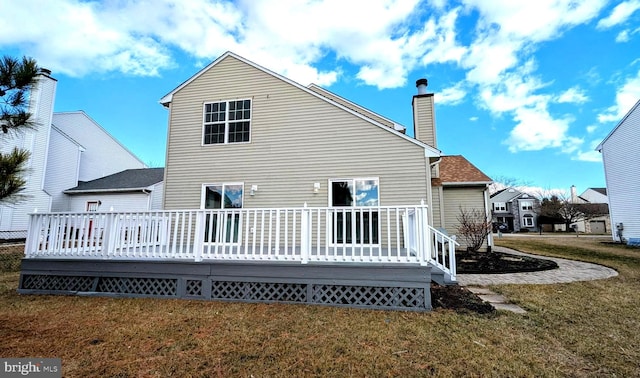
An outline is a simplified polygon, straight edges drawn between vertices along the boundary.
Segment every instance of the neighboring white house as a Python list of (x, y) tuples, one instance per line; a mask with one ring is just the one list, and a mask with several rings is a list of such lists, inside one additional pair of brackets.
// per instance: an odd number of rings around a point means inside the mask
[(602, 153), (612, 226), (611, 234), (615, 241), (625, 241), (629, 244), (640, 245), (640, 119), (640, 99), (615, 127), (607, 137), (597, 146), (596, 150)]
[(139, 211), (160, 210), (162, 206), (164, 168), (145, 168), (141, 169), (130, 169), (87, 182), (80, 182), (76, 187), (63, 191), (68, 198), (68, 211), (74, 212), (93, 211)]
[[(601, 234), (611, 232), (611, 222), (608, 209), (608, 200), (606, 188), (587, 188), (581, 195), (577, 195), (576, 187), (572, 185), (570, 189), (570, 199), (572, 203), (581, 204), (587, 207), (595, 206), (590, 211), (597, 211), (598, 214), (603, 214), (593, 217), (590, 216), (579, 220), (570, 225), (572, 229), (578, 232)], [(556, 229), (564, 231), (565, 225), (555, 225)]]
[(42, 70), (30, 92), (29, 111), (39, 126), (16, 135), (3, 137), (0, 148), (4, 153), (16, 147), (28, 150), (31, 154), (26, 181), (26, 187), (23, 193), (27, 199), (18, 203), (0, 205), (0, 239), (22, 238), (26, 236), (28, 214), (36, 210), (42, 212), (70, 210), (70, 197), (64, 194), (64, 190), (77, 186), (79, 182), (92, 180), (128, 169), (146, 168), (146, 165), (98, 124), (83, 112), (53, 113), (57, 80), (51, 77), (49, 70)]

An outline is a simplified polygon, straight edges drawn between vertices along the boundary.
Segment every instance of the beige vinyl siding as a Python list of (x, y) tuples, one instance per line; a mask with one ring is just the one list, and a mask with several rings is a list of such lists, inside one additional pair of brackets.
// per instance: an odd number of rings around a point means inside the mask
[(435, 128), (434, 99), (433, 94), (429, 94), (425, 95), (417, 95), (413, 97), (413, 110), (415, 133), (415, 138), (433, 147), (437, 147)]
[(343, 98), (316, 86), (311, 86), (307, 88), (323, 96), (348, 108), (380, 123), (391, 128), (394, 128), (394, 123), (389, 120), (382, 117), (366, 109), (354, 104), (347, 100)]
[(444, 228), (442, 217), (442, 204), (443, 200), (442, 193), (442, 186), (437, 186), (432, 188), (432, 207), (433, 223), (433, 227), (438, 228)]
[[(173, 94), (170, 115), (164, 203), (164, 209), (200, 208), (202, 184), (244, 182), (244, 207), (299, 207), (306, 203), (310, 206), (328, 206), (328, 180), (335, 178), (379, 177), (381, 205), (418, 204), (427, 196), (424, 149), (286, 82), (231, 57), (227, 57), (180, 90)], [(226, 144), (202, 145), (202, 124), (203, 104), (206, 102), (252, 98), (251, 142), (243, 144)], [(251, 185), (258, 185), (258, 192), (253, 196), (249, 195)], [(322, 185), (318, 193), (313, 194), (313, 185), (316, 181)]]
[[(444, 207), (443, 207), (445, 222), (445, 228), (449, 235), (458, 235), (458, 227), (459, 223), (457, 218), (460, 212), (460, 207), (467, 210), (478, 209), (486, 213), (484, 198), (484, 186), (480, 187), (443, 187), (443, 198)], [(461, 244), (459, 248), (466, 249), (464, 242), (464, 238), (458, 236), (457, 241)], [(486, 248), (486, 241), (482, 248)]]

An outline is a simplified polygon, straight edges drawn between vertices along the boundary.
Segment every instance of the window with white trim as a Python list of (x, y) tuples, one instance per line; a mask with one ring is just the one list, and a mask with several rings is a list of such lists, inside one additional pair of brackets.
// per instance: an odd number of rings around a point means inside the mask
[(379, 206), (379, 180), (375, 178), (357, 179), (338, 179), (330, 180), (330, 206), (338, 208), (349, 208), (358, 207), (357, 211), (334, 211), (332, 223), (332, 239), (334, 243), (379, 244), (379, 212), (374, 208)]
[(523, 216), (523, 226), (526, 227), (534, 227), (534, 220), (532, 215), (531, 215), (528, 214)]
[(494, 202), (493, 204), (494, 208), (494, 212), (495, 211), (503, 212), (506, 211), (506, 203), (504, 202)]
[(97, 212), (99, 208), (100, 202), (101, 201), (87, 201), (86, 210), (86, 211), (91, 212)]
[(245, 99), (243, 100), (236, 100), (205, 103), (203, 109), (203, 144), (217, 144), (240, 143), (245, 143), (250, 141), (251, 118), (251, 99)]
[[(243, 183), (227, 183), (225, 184), (205, 184), (202, 188), (202, 192), (201, 209), (239, 209), (243, 207), (243, 195), (244, 187)], [(237, 243), (239, 239), (239, 235), (241, 231), (240, 223), (240, 212), (226, 212), (226, 222), (218, 222), (219, 216), (225, 217), (217, 213), (210, 214), (210, 213), (205, 214), (204, 242), (217, 242), (223, 240), (222, 235), (225, 235), (224, 242), (229, 243)]]
[(531, 201), (521, 201), (521, 209), (525, 211), (532, 211), (533, 209), (533, 202)]

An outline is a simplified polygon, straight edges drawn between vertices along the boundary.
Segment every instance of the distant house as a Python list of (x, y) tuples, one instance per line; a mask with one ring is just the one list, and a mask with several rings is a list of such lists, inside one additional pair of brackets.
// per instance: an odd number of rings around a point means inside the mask
[(538, 226), (536, 210), (540, 201), (536, 198), (515, 188), (505, 188), (491, 195), (490, 198), (492, 217), (495, 231), (508, 232), (520, 232), (524, 230), (531, 231), (536, 230)]
[(601, 152), (603, 160), (612, 227), (611, 233), (614, 240), (619, 241), (625, 241), (629, 244), (640, 245), (640, 184), (640, 135), (640, 99), (622, 119), (602, 142), (597, 146), (596, 150)]
[(164, 168), (145, 168), (143, 169), (130, 169), (87, 182), (81, 182), (75, 187), (64, 191), (68, 198), (68, 211), (74, 212), (95, 211), (145, 211), (162, 209), (163, 180)]
[(417, 81), (418, 93), (412, 98), (415, 138), (405, 135), (405, 127), (316, 85), (305, 87), (228, 51), (161, 99), (161, 103), (170, 109), (164, 200), (165, 209), (224, 207), (208, 199), (215, 192), (224, 197), (233, 191), (238, 207), (263, 208), (286, 206), (381, 206), (426, 202), (431, 224), (453, 236), (457, 233), (459, 207), (480, 209), (489, 216), (487, 189), (492, 180), (461, 156), (443, 156), (437, 147), (433, 93), (426, 93), (427, 79)]
[(0, 205), (0, 239), (25, 238), (29, 213), (33, 212), (66, 211), (70, 210), (70, 197), (64, 194), (65, 190), (77, 186), (79, 182), (89, 181), (127, 169), (146, 168), (145, 164), (97, 123), (82, 111), (59, 113), (53, 113), (57, 82), (47, 70), (42, 70), (30, 94), (29, 111), (39, 126), (9, 138), (4, 136), (0, 149), (4, 152), (16, 147), (28, 150), (31, 154), (26, 187), (23, 193), (27, 198), (20, 203)]
[[(609, 214), (608, 201), (606, 188), (587, 188), (582, 194), (578, 196), (575, 186), (571, 186), (570, 191), (571, 194), (570, 201), (575, 204), (579, 204), (583, 208), (586, 213), (597, 213), (597, 216), (588, 215), (570, 225), (572, 229), (578, 232), (603, 234), (611, 231), (611, 222)], [(564, 230), (564, 225), (556, 225), (559, 229)]]

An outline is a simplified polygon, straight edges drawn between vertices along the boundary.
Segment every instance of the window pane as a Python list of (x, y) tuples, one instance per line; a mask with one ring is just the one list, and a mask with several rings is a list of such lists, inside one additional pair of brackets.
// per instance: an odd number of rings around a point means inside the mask
[(224, 193), (224, 208), (242, 208), (243, 204), (243, 185), (226, 185)]
[(250, 110), (245, 110), (243, 116), (244, 119), (250, 119)]
[(229, 110), (231, 111), (235, 111), (236, 103), (235, 101), (231, 101), (229, 104)]
[(244, 108), (246, 109), (250, 109), (250, 100), (245, 100), (244, 103)]
[(213, 185), (205, 187), (205, 198), (204, 209), (218, 209), (222, 208), (222, 185)]
[(379, 204), (378, 182), (375, 180), (356, 180), (356, 206), (378, 206)]
[(332, 206), (353, 206), (354, 201), (352, 181), (334, 181), (331, 183), (332, 187)]
[(209, 144), (224, 143), (224, 124), (209, 124), (205, 126), (204, 139), (204, 144)]
[(249, 142), (250, 138), (250, 122), (235, 122), (229, 124), (229, 143)]

